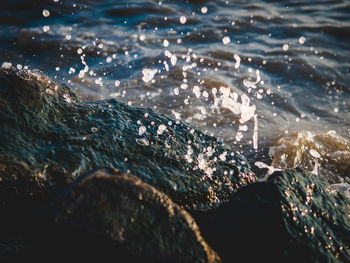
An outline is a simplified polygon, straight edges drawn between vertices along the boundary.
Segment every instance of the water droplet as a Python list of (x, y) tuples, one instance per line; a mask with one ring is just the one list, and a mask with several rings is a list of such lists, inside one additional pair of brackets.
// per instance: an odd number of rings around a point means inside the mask
[(306, 41), (305, 37), (301, 36), (299, 39), (299, 43), (302, 44), (304, 44), (305, 40)]
[(150, 143), (149, 142), (146, 138), (137, 138), (136, 141), (139, 145), (148, 146), (149, 146)]
[(44, 26), (43, 29), (44, 32), (46, 32), (50, 30), (50, 27), (48, 26)]
[(43, 16), (45, 17), (49, 17), (50, 15), (50, 14), (49, 10), (45, 9), (42, 11)]
[(148, 82), (152, 80), (154, 76), (157, 72), (157, 70), (156, 69), (152, 69), (144, 68), (142, 71), (143, 76), (142, 79), (143, 81), (147, 83)]
[(163, 43), (164, 47), (168, 47), (169, 45), (169, 41), (168, 40), (164, 40)]
[(316, 150), (312, 149), (310, 149), (310, 153), (313, 157), (318, 158), (322, 157), (321, 156)]
[(166, 130), (166, 126), (164, 124), (160, 124), (158, 127), (157, 134), (160, 135)]
[(181, 16), (180, 18), (180, 22), (181, 24), (185, 24), (187, 19), (186, 18), (185, 16)]
[(140, 41), (144, 41), (146, 37), (144, 36), (146, 35), (142, 34), (139, 36)]
[(117, 79), (114, 83), (114, 84), (117, 88), (120, 84), (120, 81), (118, 80)]
[(145, 126), (140, 126), (139, 129), (139, 134), (140, 136), (145, 133), (147, 129), (146, 128)]
[(182, 84), (181, 84), (180, 88), (183, 89), (187, 89), (188, 87), (188, 85), (184, 83)]
[(172, 65), (175, 66), (177, 62), (177, 57), (174, 55), (172, 55), (170, 60)]
[(201, 92), (199, 86), (194, 86), (192, 90), (192, 91), (195, 95), (198, 99), (199, 98), (201, 94)]
[(12, 67), (12, 63), (10, 62), (3, 62), (2, 67), (2, 68), (6, 69), (10, 69)]
[(287, 51), (289, 49), (289, 45), (288, 44), (284, 44), (283, 47), (282, 47), (284, 51)]
[(238, 69), (240, 65), (241, 59), (238, 54), (234, 54), (234, 58), (236, 61), (235, 68)]
[(172, 113), (175, 117), (175, 118), (179, 120), (180, 118), (181, 120), (181, 114), (173, 110), (172, 109)]
[(208, 8), (204, 6), (204, 7), (201, 8), (201, 12), (204, 14), (206, 14), (208, 10)]
[(230, 43), (230, 38), (227, 36), (225, 36), (222, 40), (223, 44), (226, 45)]

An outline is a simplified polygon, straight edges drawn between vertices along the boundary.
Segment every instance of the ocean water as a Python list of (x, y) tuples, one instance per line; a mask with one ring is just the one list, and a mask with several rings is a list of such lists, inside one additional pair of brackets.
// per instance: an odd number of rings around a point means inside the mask
[(350, 181), (350, 83), (350, 1), (219, 1), (141, 1), (47, 0), (43, 1), (25, 0), (14, 0), (0, 2), (0, 66), (6, 67), (11, 65), (20, 69), (37, 69), (57, 82), (71, 87), (85, 100), (90, 101), (114, 98), (129, 105), (147, 107), (194, 125), (209, 134), (218, 137), (229, 147), (242, 153), (251, 162), (253, 170), (259, 174), (276, 169), (300, 166), (317, 174), (323, 175), (332, 183), (348, 185)]

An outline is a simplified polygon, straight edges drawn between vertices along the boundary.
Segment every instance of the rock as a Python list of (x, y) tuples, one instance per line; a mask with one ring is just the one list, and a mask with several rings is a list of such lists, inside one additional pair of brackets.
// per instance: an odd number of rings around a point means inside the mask
[(49, 209), (56, 222), (95, 234), (106, 239), (111, 240), (123, 247), (129, 253), (146, 262), (221, 262), (220, 258), (206, 243), (201, 236), (197, 225), (193, 219), (187, 212), (171, 201), (169, 197), (148, 184), (144, 183), (138, 178), (128, 174), (122, 173), (114, 169), (99, 169), (82, 176), (50, 205)]
[[(84, 103), (68, 87), (57, 84), (40, 73), (33, 71), (19, 71), (12, 68), (0, 68), (0, 160), (16, 160), (20, 167), (28, 166), (30, 175), (21, 177), (30, 178), (32, 186), (38, 187), (30, 193), (42, 192), (48, 194), (42, 198), (47, 200), (55, 193), (76, 179), (79, 174), (100, 167), (114, 167), (123, 172), (129, 172), (168, 195), (177, 203), (191, 210), (211, 209), (227, 199), (240, 187), (254, 181), (255, 177), (244, 157), (228, 148), (215, 138), (207, 135), (190, 125), (173, 119), (148, 109), (130, 107), (114, 100), (109, 100)], [(20, 183), (6, 169), (0, 174), (0, 178), (12, 178), (11, 185)], [(18, 196), (27, 196), (26, 190), (18, 192)]]
[(350, 201), (339, 193), (323, 179), (299, 168), (275, 173), (264, 182), (254, 183), (242, 188), (234, 194), (231, 200), (218, 208), (204, 215), (197, 213), (195, 217), (205, 238), (219, 254), (224, 262), (255, 262), (259, 261), (278, 262), (349, 262), (350, 256)]

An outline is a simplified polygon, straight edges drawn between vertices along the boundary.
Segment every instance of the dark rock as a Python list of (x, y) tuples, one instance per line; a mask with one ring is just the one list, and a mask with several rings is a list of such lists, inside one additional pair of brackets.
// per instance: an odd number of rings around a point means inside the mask
[(71, 226), (97, 235), (106, 239), (112, 240), (119, 246), (124, 247), (127, 252), (147, 262), (221, 262), (220, 258), (204, 241), (194, 220), (187, 212), (171, 201), (169, 197), (148, 184), (144, 183), (138, 178), (128, 174), (122, 173), (114, 169), (100, 169), (83, 176), (79, 179), (51, 204), (49, 208), (56, 222), (62, 224)]
[(194, 214), (204, 237), (219, 254), (224, 262), (343, 262), (349, 262), (350, 256), (350, 201), (339, 193), (323, 179), (301, 169), (295, 169), (275, 173), (265, 182), (254, 183), (240, 189), (229, 202), (224, 204), (217, 209), (203, 215), (198, 212)]
[(73, 226), (55, 224), (42, 210), (36, 210), (31, 207), (27, 209), (23, 207), (21, 209), (13, 210), (1, 215), (0, 236), (0, 262), (47, 262), (58, 261), (62, 262), (85, 261), (90, 262), (93, 260), (98, 262), (103, 261), (109, 261), (125, 263), (137, 263), (145, 262), (138, 257), (130, 253), (122, 246), (100, 235), (94, 233), (88, 232)]
[[(99, 167), (115, 167), (124, 172), (130, 172), (144, 181), (166, 193), (177, 203), (191, 210), (209, 209), (228, 199), (238, 188), (254, 181), (255, 177), (243, 156), (230, 150), (214, 137), (209, 136), (192, 126), (147, 109), (130, 107), (113, 100), (109, 100), (86, 103), (80, 102), (76, 95), (68, 87), (59, 85), (37, 72), (0, 68), (0, 160), (17, 160), (19, 167), (28, 166), (30, 175), (20, 176), (29, 180), (31, 186), (38, 186), (31, 193), (42, 192), (51, 195), (74, 180), (80, 174)], [(1, 172), (0, 179), (5, 178), (12, 188), (20, 189), (17, 185), (21, 183), (6, 169)], [(18, 194), (27, 195), (26, 189)], [(5, 187), (0, 181), (0, 190)]]

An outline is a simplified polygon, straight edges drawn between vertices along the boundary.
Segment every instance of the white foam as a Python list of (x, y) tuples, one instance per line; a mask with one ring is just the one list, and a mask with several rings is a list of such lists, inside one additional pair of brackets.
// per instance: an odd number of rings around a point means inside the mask
[(255, 105), (248, 105), (250, 104), (250, 100), (248, 96), (246, 94), (242, 94), (241, 96), (241, 100), (242, 102), (240, 106), (241, 115), (240, 122), (240, 123), (244, 123), (250, 120), (255, 114), (255, 109), (256, 109)]
[(6, 69), (10, 69), (12, 67), (12, 63), (10, 62), (3, 62), (2, 67), (2, 68)]
[(251, 80), (245, 79), (243, 81), (243, 85), (247, 87), (247, 88), (251, 88), (255, 89), (257, 88), (256, 84), (257, 84), (261, 81), (260, 72), (261, 71), (257, 70), (255, 71), (256, 75), (256, 80), (255, 82), (249, 81)]

